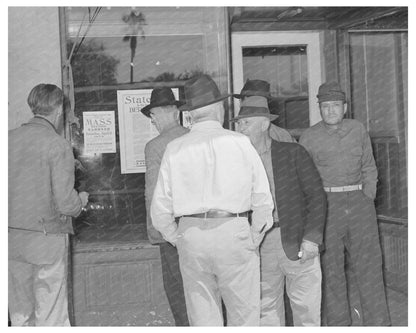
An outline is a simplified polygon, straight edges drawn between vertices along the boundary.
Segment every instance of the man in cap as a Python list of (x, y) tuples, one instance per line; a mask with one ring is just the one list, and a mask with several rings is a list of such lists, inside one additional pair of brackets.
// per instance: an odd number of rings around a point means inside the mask
[(171, 89), (167, 87), (153, 89), (151, 96), (150, 104), (140, 110), (146, 116), (150, 118), (160, 134), (147, 143), (145, 147), (145, 160), (146, 164), (145, 185), (145, 192), (147, 219), (147, 230), (149, 241), (153, 244), (158, 244), (160, 249), (161, 261), (164, 287), (175, 322), (175, 326), (189, 326), (186, 309), (182, 278), (179, 267), (179, 260), (177, 251), (175, 247), (164, 240), (161, 234), (153, 228), (150, 212), (150, 206), (152, 201), (154, 189), (157, 181), (160, 166), (167, 144), (173, 140), (187, 133), (189, 131), (179, 124), (179, 111), (177, 107), (184, 103), (176, 101)]
[[(166, 240), (177, 246), (185, 293), (189, 321), (192, 326), (223, 326), (223, 319), (221, 305), (221, 297), (227, 310), (227, 323), (231, 326), (258, 326), (260, 321), (260, 276), (258, 248), (266, 230), (271, 228), (273, 203), (266, 174), (260, 158), (247, 137), (242, 134), (223, 129), (224, 111), (223, 100), (230, 95), (221, 95), (217, 86), (210, 76), (202, 75), (186, 82), (185, 87), (186, 104), (180, 109), (191, 111), (193, 126), (190, 132), (168, 144), (162, 162), (151, 206), (152, 223)], [(249, 210), (253, 210), (251, 227), (248, 221)], [(180, 218), (179, 224), (175, 224), (175, 216)]]
[(353, 119), (343, 119), (347, 106), (345, 94), (337, 82), (328, 82), (321, 85), (317, 94), (322, 121), (306, 130), (300, 138), (300, 142), (311, 154), (321, 176), (328, 200), (328, 213), (325, 234), (325, 251), (322, 256), (323, 282), (323, 315), (327, 325), (351, 326), (351, 318), (345, 268), (345, 256), (348, 261), (348, 268), (357, 282), (362, 310), (361, 316), (364, 324), (369, 326), (386, 325), (390, 323), (385, 294), (382, 271), (382, 259), (374, 201), (376, 193), (377, 171), (374, 160), (369, 136), (363, 124)]
[[(242, 89), (240, 94), (233, 94), (234, 97), (242, 100), (243, 102), (246, 97), (253, 96), (258, 96), (263, 98), (269, 102), (272, 98), (270, 92), (270, 85), (267, 81), (261, 80), (247, 80)], [(271, 124), (269, 129), (270, 135), (273, 139), (282, 142), (296, 142), (296, 141), (289, 132), (285, 129), (277, 126), (273, 124)]]
[(52, 84), (39, 84), (32, 89), (26, 101), (35, 116), (20, 127), (9, 131), (9, 190), (8, 257), (9, 309), (12, 326), (69, 326), (67, 290), (68, 248), (68, 234), (74, 234), (70, 216), (77, 217), (88, 201), (88, 193), (74, 190), (74, 158), (70, 143), (58, 134), (63, 122), (63, 106), (64, 94), (60, 88)]
[(276, 208), (273, 212), (274, 223), (272, 229), (268, 231), (260, 248), (261, 268), (261, 326), (285, 326), (284, 287), (286, 281), (286, 288), (292, 309), (294, 326), (320, 326), (321, 284), (321, 273), (319, 253), (319, 248), (322, 244), (326, 210), (326, 197), (319, 174), (312, 160), (306, 150), (296, 143), (280, 142), (271, 138), (269, 130), (270, 124), (277, 116), (270, 114), (267, 103), (261, 96), (251, 96), (243, 100), (239, 114), (231, 121), (238, 121), (240, 132), (248, 136), (259, 154), (265, 167)]

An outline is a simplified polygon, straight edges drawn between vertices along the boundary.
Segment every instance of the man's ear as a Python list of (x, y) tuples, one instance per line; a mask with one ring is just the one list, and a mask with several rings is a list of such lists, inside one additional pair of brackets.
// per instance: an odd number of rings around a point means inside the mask
[(174, 113), (174, 119), (179, 122), (179, 117), (180, 111), (179, 110), (175, 110)]
[(345, 116), (345, 112), (346, 114), (348, 104), (345, 102), (344, 103), (343, 107), (344, 105), (344, 109), (343, 113)]
[(268, 130), (270, 126), (271, 123), (269, 119), (265, 118), (264, 118), (262, 123), (261, 130), (264, 132)]

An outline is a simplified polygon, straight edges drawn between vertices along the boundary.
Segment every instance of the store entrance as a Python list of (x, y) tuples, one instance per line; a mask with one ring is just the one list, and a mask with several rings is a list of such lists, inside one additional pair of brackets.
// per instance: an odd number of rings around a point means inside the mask
[[(235, 92), (239, 92), (243, 86), (246, 80), (260, 79), (270, 82), (272, 99), (269, 103), (270, 112), (280, 115), (274, 124), (289, 129), (295, 135), (301, 128), (306, 128), (320, 120), (319, 110), (315, 98), (317, 90), (321, 82), (321, 65), (320, 34), (308, 32), (237, 32), (232, 34), (233, 85)], [(239, 109), (238, 101), (236, 101), (236, 114)]]

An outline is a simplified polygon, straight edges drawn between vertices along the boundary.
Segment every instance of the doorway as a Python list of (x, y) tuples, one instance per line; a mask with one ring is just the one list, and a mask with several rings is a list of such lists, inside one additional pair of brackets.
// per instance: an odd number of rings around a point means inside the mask
[[(234, 92), (239, 93), (247, 79), (258, 79), (270, 82), (272, 99), (269, 103), (270, 112), (280, 115), (275, 124), (281, 127), (295, 130), (309, 127), (321, 120), (318, 106), (316, 102), (316, 94), (324, 76), (322, 72), (321, 59), (321, 34), (317, 32), (237, 32), (232, 34), (232, 63)], [(239, 100), (235, 100), (235, 113), (238, 114), (239, 108)]]

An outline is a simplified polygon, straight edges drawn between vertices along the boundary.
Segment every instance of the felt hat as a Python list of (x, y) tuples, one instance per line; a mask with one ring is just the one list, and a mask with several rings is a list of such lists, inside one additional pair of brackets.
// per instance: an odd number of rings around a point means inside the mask
[(217, 102), (227, 98), (231, 94), (221, 94), (216, 84), (212, 78), (208, 75), (205, 74), (198, 77), (193, 78), (185, 83), (184, 87), (185, 99), (185, 104), (180, 107), (180, 111), (191, 111)]
[(240, 111), (238, 115), (229, 121), (234, 122), (240, 120), (238, 119), (253, 117), (267, 117), (272, 121), (278, 118), (279, 115), (271, 114), (269, 110), (266, 98), (261, 96), (249, 96), (244, 99), (241, 103)]
[(179, 106), (183, 104), (184, 103), (180, 101), (176, 101), (174, 95), (172, 91), (169, 87), (163, 87), (159, 88), (154, 88), (151, 94), (150, 103), (141, 109), (141, 111), (145, 116), (150, 117), (150, 110), (155, 107), (174, 105)]
[(260, 96), (268, 98), (266, 99), (271, 99), (270, 89), (270, 85), (267, 81), (261, 80), (247, 80), (242, 89), (240, 93), (241, 94), (233, 94), (234, 97), (241, 99), (250, 96)]

